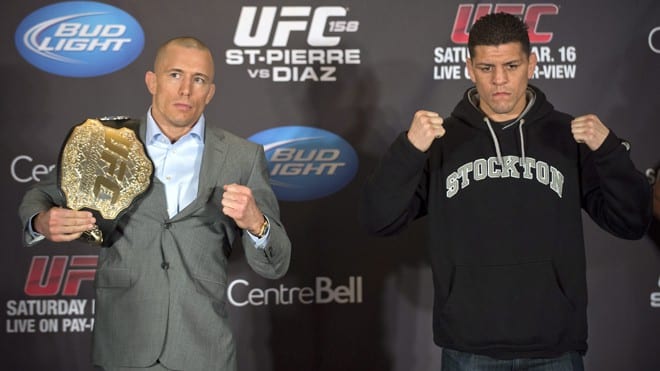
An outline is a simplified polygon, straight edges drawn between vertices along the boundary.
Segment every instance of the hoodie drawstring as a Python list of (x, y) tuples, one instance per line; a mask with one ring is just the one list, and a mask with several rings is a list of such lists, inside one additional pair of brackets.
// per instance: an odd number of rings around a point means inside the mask
[(499, 142), (490, 122), (488, 118), (489, 117), (484, 117), (484, 121), (486, 124), (491, 134), (495, 148), (498, 161), (501, 167), (503, 164), (503, 160), (499, 144)]
[[(499, 142), (490, 122), (488, 117), (484, 117), (484, 121), (489, 129), (495, 148), (497, 158), (500, 166), (503, 166), (503, 159), (500, 147)], [(521, 164), (526, 164), (525, 143), (523, 131), (523, 125), (525, 124), (525, 120), (521, 119), (518, 127), (520, 140)]]
[(525, 124), (525, 120), (521, 119), (518, 127), (519, 131), (520, 140), (521, 154), (521, 161), (520, 163), (524, 166), (525, 162), (526, 164), (525, 144), (523, 132), (523, 125)]
[[(504, 127), (505, 129), (518, 123), (518, 127), (520, 140), (521, 164), (525, 164), (526, 162), (525, 143), (523, 129), (525, 122), (524, 116), (530, 111), (535, 102), (536, 98), (535, 92), (528, 87), (527, 94), (528, 103), (525, 108), (518, 118)], [(498, 161), (501, 167), (504, 165), (499, 142), (488, 117), (487, 116), (482, 119), (486, 124), (490, 132), (495, 148)], [(472, 99), (472, 95), (468, 94), (468, 98), (473, 106), (478, 109), (478, 103), (475, 103)]]

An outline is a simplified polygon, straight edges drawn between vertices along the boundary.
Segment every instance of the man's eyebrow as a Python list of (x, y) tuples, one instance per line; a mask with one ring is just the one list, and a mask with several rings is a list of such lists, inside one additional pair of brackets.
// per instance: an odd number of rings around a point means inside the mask
[(194, 76), (198, 76), (198, 77), (200, 76), (206, 79), (210, 80), (210, 76), (206, 75), (207, 74), (200, 72), (198, 72), (193, 74)]
[[(184, 73), (184, 70), (180, 68), (174, 67), (167, 70), (165, 71), (168, 72), (175, 72)], [(203, 77), (207, 79), (211, 79), (210, 78), (207, 74), (200, 72), (197, 72), (193, 73), (193, 76), (199, 76)]]
[[(522, 60), (520, 59), (516, 59), (512, 60), (501, 63), (503, 65), (517, 64), (521, 63)], [(482, 62), (476, 62), (475, 65), (480, 66), (494, 66), (498, 63)]]

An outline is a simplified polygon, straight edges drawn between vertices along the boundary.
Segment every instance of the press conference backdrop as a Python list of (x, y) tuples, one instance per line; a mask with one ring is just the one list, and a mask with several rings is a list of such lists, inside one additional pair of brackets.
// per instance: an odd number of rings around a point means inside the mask
[[(358, 225), (356, 205), (364, 179), (395, 136), (407, 127), (416, 109), (429, 109), (447, 116), (470, 83), (465, 73), (467, 30), (478, 16), (495, 10), (519, 14), (530, 26), (530, 37), (540, 61), (532, 82), (543, 89), (558, 109), (576, 115), (595, 113), (618, 135), (631, 141), (633, 161), (653, 181), (660, 158), (660, 3), (655, 0), (613, 1), (490, 2), (365, 0), (244, 2), (232, 0), (65, 2), (27, 0), (6, 3), (0, 15), (2, 87), (0, 110), (4, 129), (0, 147), (2, 170), (1, 258), (2, 370), (90, 370), (90, 348), (94, 308), (93, 283), (98, 249), (79, 243), (55, 244), (46, 242), (31, 248), (23, 248), (16, 210), (23, 193), (54, 168), (63, 138), (71, 126), (91, 117), (122, 115), (144, 117), (151, 99), (143, 83), (158, 45), (176, 35), (195, 35), (210, 45), (216, 59), (218, 93), (206, 112), (208, 125), (221, 127), (266, 146), (273, 185), (294, 248), (290, 272), (280, 281), (267, 281), (249, 270), (239, 246), (232, 254), (227, 304), (237, 343), (240, 370), (439, 370), (441, 349), (431, 343), (432, 284), (421, 222), (396, 237), (381, 239), (368, 236)], [(641, 241), (623, 241), (607, 235), (585, 218), (589, 296), (589, 351), (585, 360), (589, 370), (659, 370), (660, 296), (660, 235), (656, 224)], [(464, 233), (481, 233), (467, 224)]]

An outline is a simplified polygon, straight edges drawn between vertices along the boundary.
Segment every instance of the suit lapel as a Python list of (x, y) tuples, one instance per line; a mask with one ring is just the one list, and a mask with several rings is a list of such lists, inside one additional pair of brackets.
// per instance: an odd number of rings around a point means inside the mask
[[(194, 201), (172, 218), (172, 221), (186, 217), (207, 203), (209, 198), (216, 187), (221, 187), (225, 184), (235, 182), (238, 180), (228, 178), (229, 173), (227, 172), (226, 155), (228, 145), (221, 130), (212, 130), (207, 124), (205, 131), (205, 141), (202, 162), (200, 172), (197, 196)], [(140, 138), (145, 145), (146, 152), (146, 118), (144, 118), (139, 128), (139, 134)], [(167, 215), (166, 207), (162, 211)], [(165, 200), (164, 192), (161, 197)], [(158, 180), (154, 175), (154, 181)]]
[(158, 198), (156, 205), (160, 205), (158, 208), (161, 213), (164, 219), (169, 219), (166, 204), (167, 202), (164, 188), (164, 184), (159, 180), (155, 174), (156, 170), (152, 160), (149, 155), (147, 148), (146, 132), (147, 122), (147, 118), (143, 117), (140, 122), (137, 132), (140, 140), (143, 144), (145, 153), (152, 163), (153, 166), (152, 183), (150, 187), (151, 188), (149, 192), (154, 192), (153, 196)]
[(179, 219), (185, 217), (206, 204), (209, 198), (216, 187), (220, 187), (226, 183), (222, 181), (223, 170), (225, 168), (227, 145), (223, 134), (210, 129), (207, 124), (205, 132), (205, 141), (202, 162), (200, 172), (197, 196), (194, 201), (174, 216), (173, 220)]

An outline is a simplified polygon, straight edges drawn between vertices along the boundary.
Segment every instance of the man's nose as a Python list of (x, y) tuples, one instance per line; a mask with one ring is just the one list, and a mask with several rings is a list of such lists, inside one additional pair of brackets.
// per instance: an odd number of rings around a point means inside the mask
[(179, 87), (179, 94), (182, 96), (190, 96), (192, 80), (191, 82), (190, 79), (183, 79)]
[(493, 82), (494, 84), (499, 85), (506, 83), (508, 80), (508, 76), (507, 71), (503, 68), (495, 68), (493, 76)]

